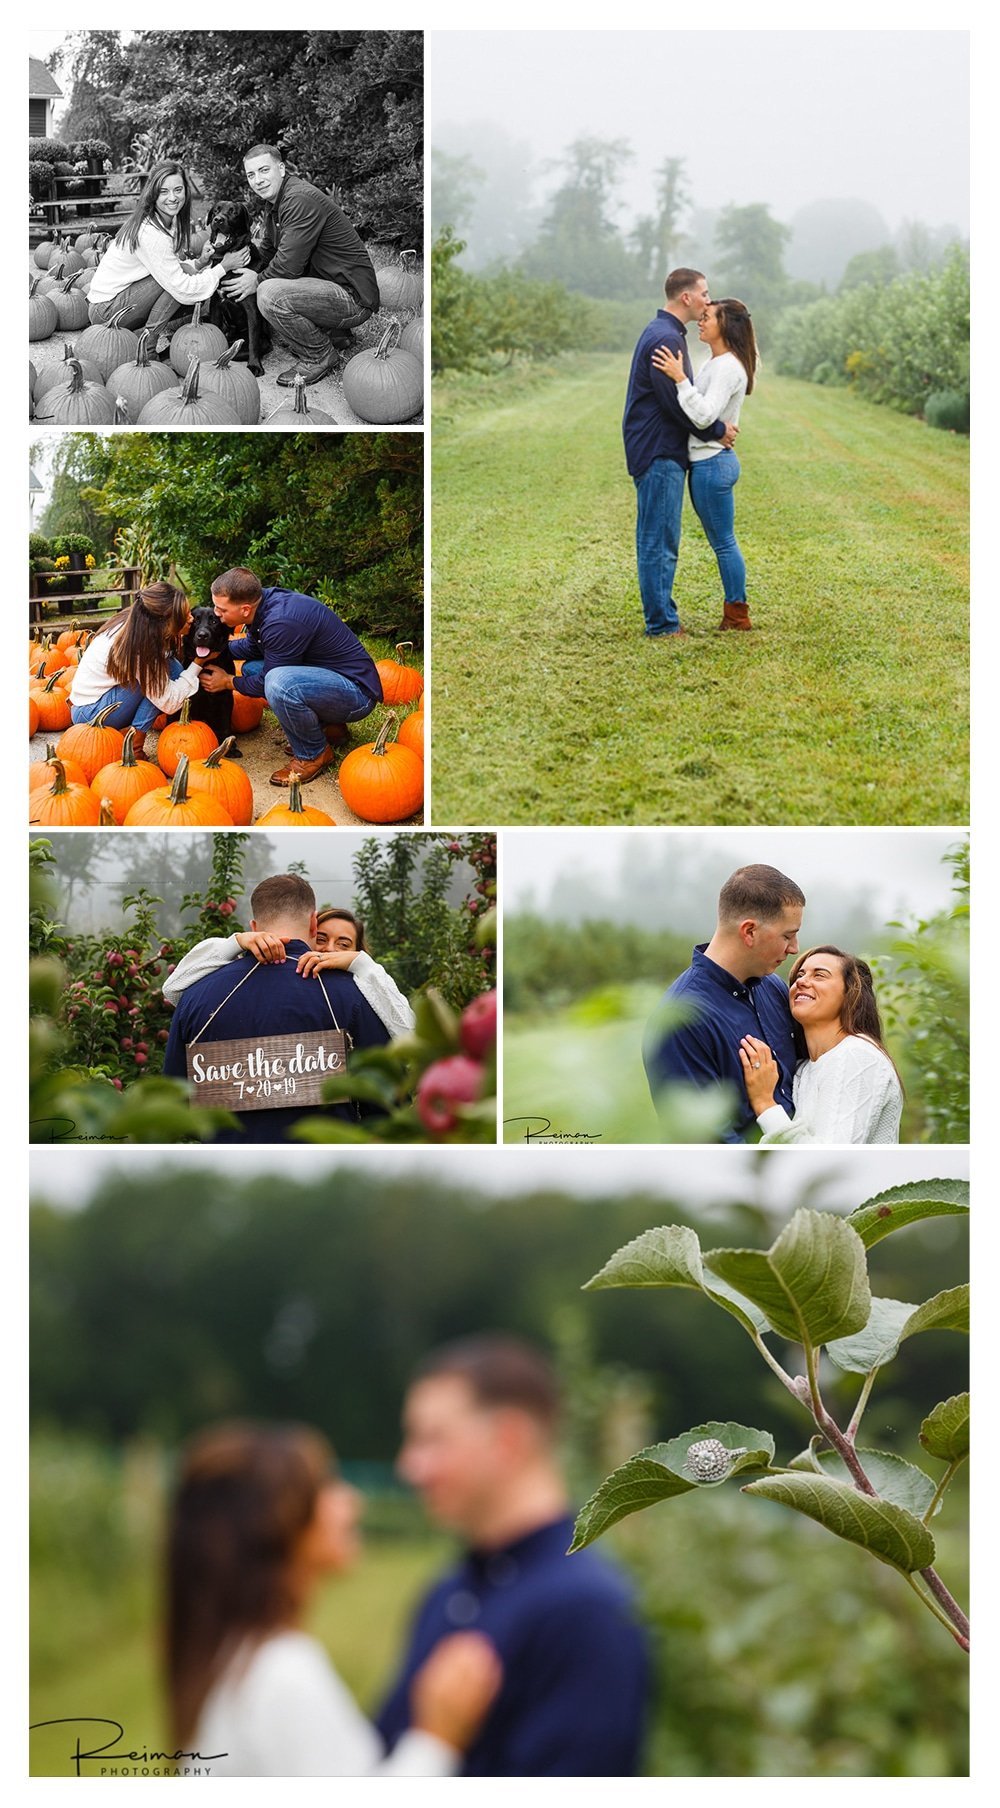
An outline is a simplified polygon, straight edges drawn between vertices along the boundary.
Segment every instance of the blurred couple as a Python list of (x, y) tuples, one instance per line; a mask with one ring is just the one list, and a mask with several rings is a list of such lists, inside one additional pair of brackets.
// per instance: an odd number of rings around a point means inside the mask
[[(681, 1083), (703, 1089), (727, 1085), (733, 1108), (719, 1140), (733, 1144), (751, 1139), (756, 1126), (761, 1141), (836, 1144), (897, 1144), (904, 1094), (894, 1062), (886, 1049), (871, 968), (863, 959), (827, 943), (800, 954), (798, 941), (806, 899), (798, 884), (773, 867), (756, 863), (736, 870), (721, 888), (715, 932), (709, 942), (694, 947), (691, 965), (671, 984), (647, 1028), (643, 1057), (654, 1106), (669, 1105), (668, 1089)], [(788, 957), (795, 957), (786, 983), (776, 972)]]
[(361, 1496), (337, 1474), (333, 1453), (321, 1434), (304, 1427), (231, 1423), (208, 1428), (185, 1451), (171, 1512), (167, 1554), (166, 1651), (173, 1734), (182, 1749), (199, 1752), (215, 1776), (626, 1776), (636, 1772), (646, 1690), (647, 1654), (627, 1583), (614, 1567), (588, 1550), (568, 1558), (573, 1523), (558, 1459), (559, 1391), (548, 1359), (518, 1340), (492, 1334), (448, 1345), (423, 1362), (406, 1395), (399, 1472), (419, 1493), (433, 1522), (458, 1534), (466, 1547), (459, 1563), (431, 1588), (418, 1609), (402, 1663), (374, 1724), (362, 1713), (319, 1642), (303, 1628), (322, 1584), (352, 1567), (360, 1555)]

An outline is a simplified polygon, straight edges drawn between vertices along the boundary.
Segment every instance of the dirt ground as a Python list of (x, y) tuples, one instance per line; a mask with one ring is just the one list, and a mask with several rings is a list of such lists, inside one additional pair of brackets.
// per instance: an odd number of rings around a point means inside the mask
[[(270, 773), (287, 764), (286, 741), (274, 716), (266, 710), (260, 728), (237, 738), (242, 760), (254, 790), (254, 820), (288, 796), (287, 789), (270, 785)], [(335, 762), (318, 777), (302, 788), (303, 805), (323, 810), (332, 817), (336, 825), (357, 828), (367, 826), (348, 807), (342, 798), (336, 776), (342, 757), (353, 747), (360, 746), (373, 739), (384, 716), (384, 710), (378, 710), (373, 716), (349, 729), (349, 741), (335, 748)], [(58, 735), (38, 733), (30, 741), (31, 762), (45, 758), (46, 745), (58, 739)], [(150, 732), (146, 742), (146, 757), (154, 760), (158, 736)], [(409, 822), (419, 825), (423, 818), (415, 817)]]
[[(329, 415), (338, 426), (366, 425), (352, 409), (343, 395), (342, 366), (307, 390), (309, 406)], [(289, 401), (294, 392), (278, 385), (276, 380), (280, 371), (289, 366), (289, 352), (278, 343), (264, 359), (264, 375), (259, 381), (261, 393), (261, 425), (266, 425), (269, 416)], [(358, 352), (374, 348), (395, 318), (402, 327), (413, 317), (408, 310), (398, 315), (381, 309), (354, 331), (354, 348), (344, 354), (343, 363)], [(79, 337), (79, 333), (56, 332), (49, 339), (30, 342), (29, 356), (37, 371), (63, 358), (65, 343)], [(388, 247), (368, 246), (369, 252), (377, 272), (396, 261), (395, 253)], [(404, 424), (420, 425), (424, 419), (421, 411)], [(29, 257), (29, 267), (32, 277), (41, 274)]]

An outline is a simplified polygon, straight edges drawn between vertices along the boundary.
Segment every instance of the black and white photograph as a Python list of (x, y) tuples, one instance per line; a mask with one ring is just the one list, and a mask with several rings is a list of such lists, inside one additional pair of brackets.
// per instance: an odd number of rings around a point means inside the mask
[(418, 423), (423, 399), (423, 35), (420, 31), (81, 31), (33, 33), (29, 72), (29, 310), (31, 419), (52, 425), (283, 426), (307, 430), (333, 425)]

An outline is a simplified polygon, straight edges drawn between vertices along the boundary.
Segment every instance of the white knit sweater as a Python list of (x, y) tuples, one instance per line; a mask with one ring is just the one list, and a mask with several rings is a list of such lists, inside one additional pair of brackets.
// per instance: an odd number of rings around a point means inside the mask
[[(414, 1013), (389, 973), (366, 952), (360, 950), (347, 970), (370, 1006), (395, 1039), (409, 1032), (415, 1025)], [(163, 983), (163, 994), (172, 1006), (192, 984), (237, 958), (243, 951), (234, 935), (227, 938), (209, 938), (191, 948)]]
[[(115, 640), (121, 631), (119, 627), (96, 635), (85, 648), (71, 686), (70, 699), (73, 706), (82, 707), (97, 702), (120, 682), (108, 672), (108, 657)], [(149, 696), (149, 701), (166, 714), (173, 714), (180, 710), (185, 700), (193, 696), (199, 688), (201, 667), (195, 660), (176, 679), (168, 679), (163, 688)]]
[[(747, 379), (745, 368), (734, 354), (728, 351), (707, 359), (696, 373), (693, 384), (684, 378), (677, 386), (678, 400), (690, 420), (698, 427), (707, 427), (717, 420), (738, 423), (742, 402), (746, 395)], [(691, 462), (699, 462), (724, 450), (719, 440), (707, 442), (693, 435), (689, 441), (688, 451)]]
[(229, 1777), (360, 1777), (372, 1775), (439, 1777), (454, 1775), (460, 1762), (458, 1752), (430, 1734), (411, 1730), (402, 1736), (390, 1757), (386, 1757), (380, 1735), (362, 1713), (318, 1642), (304, 1633), (288, 1631), (267, 1638), (245, 1662), (235, 1659), (208, 1696), (191, 1743), (207, 1775)]
[(898, 1144), (903, 1095), (891, 1060), (874, 1044), (863, 1036), (848, 1036), (827, 1053), (799, 1065), (793, 1080), (794, 1119), (777, 1103), (757, 1116), (763, 1142), (811, 1142), (829, 1144)]
[(189, 304), (206, 300), (214, 294), (225, 272), (221, 263), (212, 265), (191, 275), (184, 270), (176, 251), (173, 236), (146, 219), (140, 228), (134, 252), (113, 239), (98, 264), (87, 295), (90, 304), (110, 301), (132, 284), (150, 275), (178, 302)]

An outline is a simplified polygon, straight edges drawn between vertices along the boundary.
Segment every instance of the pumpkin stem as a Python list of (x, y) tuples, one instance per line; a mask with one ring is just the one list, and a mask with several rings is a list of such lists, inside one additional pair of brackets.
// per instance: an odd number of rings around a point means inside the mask
[(187, 374), (182, 384), (181, 392), (184, 402), (193, 402), (197, 400), (199, 392), (198, 377), (200, 360), (196, 356), (191, 359)]
[(375, 349), (374, 356), (378, 358), (386, 359), (398, 343), (401, 333), (401, 328), (397, 319), (393, 319), (386, 331), (383, 335)]
[(125, 317), (128, 310), (124, 308), (111, 317), (107, 325), (113, 329), (120, 329), (120, 324)]
[(386, 757), (386, 747), (391, 730), (397, 726), (398, 719), (394, 711), (388, 712), (377, 737), (371, 748), (372, 757)]
[(130, 726), (126, 731), (123, 748), (120, 758), (120, 764), (125, 767), (134, 768), (137, 763), (134, 750), (134, 727)]
[(216, 361), (216, 368), (226, 370), (237, 357), (243, 343), (243, 339), (238, 339), (221, 354)]
[(117, 705), (111, 705), (98, 713), (90, 726), (95, 727), (105, 727), (107, 724), (107, 719), (114, 711)]
[(411, 641), (406, 641), (396, 644), (395, 651), (400, 663), (405, 664), (405, 660), (401, 656), (406, 652), (413, 652), (414, 643)]
[(188, 801), (188, 785), (189, 759), (187, 754), (182, 754), (179, 760), (169, 794), (169, 801), (172, 806), (184, 804)]
[(235, 744), (236, 736), (228, 736), (223, 743), (214, 749), (205, 758), (202, 764), (213, 770), (217, 770), (221, 761), (228, 756), (230, 750)]
[(145, 367), (149, 365), (150, 361), (149, 353), (150, 333), (148, 328), (144, 328), (140, 335), (134, 362), (139, 367)]
[(308, 415), (308, 403), (305, 379), (297, 372), (294, 382), (294, 394), (293, 407), (296, 414)]
[(111, 800), (103, 797), (100, 801), (99, 826), (118, 826)]
[(407, 249), (400, 252), (400, 262), (405, 270), (412, 272), (414, 268), (417, 254), (415, 249)]
[(294, 814), (303, 814), (300, 779), (296, 773), (290, 777), (289, 787), (288, 810)]
[(60, 758), (53, 758), (52, 763), (55, 776), (50, 795), (54, 797), (63, 795), (68, 789), (64, 765)]

